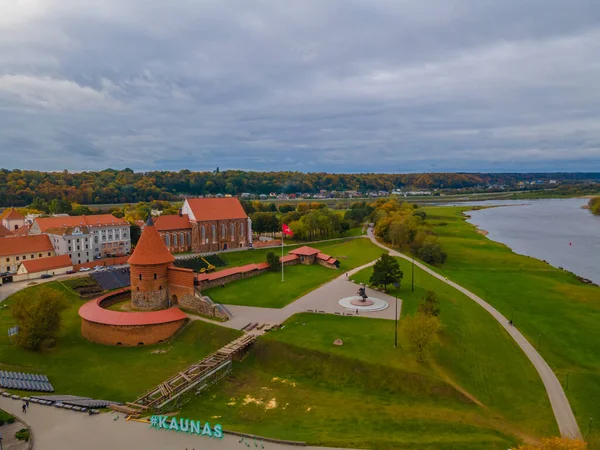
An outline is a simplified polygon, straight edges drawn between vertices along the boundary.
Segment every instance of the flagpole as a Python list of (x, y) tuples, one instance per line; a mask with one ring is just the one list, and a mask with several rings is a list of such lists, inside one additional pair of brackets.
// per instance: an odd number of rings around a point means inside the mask
[(282, 279), (282, 283), (284, 280), (284, 267), (283, 256), (284, 248), (283, 244), (284, 238), (283, 226), (282, 224), (281, 237), (281, 261)]

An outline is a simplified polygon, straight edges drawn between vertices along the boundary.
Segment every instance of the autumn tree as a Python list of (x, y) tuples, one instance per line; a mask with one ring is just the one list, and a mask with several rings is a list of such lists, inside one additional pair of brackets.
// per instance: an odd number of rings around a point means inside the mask
[(600, 197), (595, 197), (589, 200), (589, 206), (592, 213), (596, 215), (600, 215)]
[(12, 315), (19, 328), (19, 332), (17, 336), (17, 341), (19, 345), (28, 350), (40, 350), (44, 347), (53, 343), (60, 329), (61, 323), (61, 312), (68, 307), (63, 295), (60, 291), (45, 286), (41, 286), (34, 295), (22, 291), (16, 294), (12, 308)]
[(442, 329), (442, 325), (440, 320), (437, 316), (420, 313), (404, 319), (404, 330), (412, 352), (415, 354), (419, 362), (423, 362), (430, 346), (436, 339), (439, 333)]
[(372, 274), (369, 281), (374, 286), (383, 286), (385, 291), (387, 289), (387, 285), (396, 283), (400, 283), (404, 273), (401, 270), (397, 260), (384, 252), (374, 265)]
[(523, 444), (516, 448), (518, 450), (587, 450), (588, 446), (583, 440), (560, 437), (542, 438), (538, 444)]

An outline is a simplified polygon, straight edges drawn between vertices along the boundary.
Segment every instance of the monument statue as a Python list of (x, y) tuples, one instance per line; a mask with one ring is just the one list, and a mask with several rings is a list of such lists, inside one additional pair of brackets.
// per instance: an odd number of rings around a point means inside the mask
[(364, 284), (361, 283), (361, 285), (358, 290), (357, 294), (362, 298), (361, 302), (366, 302), (368, 296), (366, 293), (366, 289), (364, 285)]

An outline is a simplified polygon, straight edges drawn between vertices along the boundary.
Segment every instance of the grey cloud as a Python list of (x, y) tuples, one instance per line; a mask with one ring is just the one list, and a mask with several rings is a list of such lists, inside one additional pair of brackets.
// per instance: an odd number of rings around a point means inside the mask
[[(204, 1), (178, 0), (172, 2), (47, 0), (36, 5), (14, 1), (0, 21), (0, 166), (49, 170), (130, 167), (137, 169), (224, 169), (361, 171), (492, 170), (591, 170), (600, 160), (600, 89), (600, 3), (589, 0), (504, 0), (426, 0), (420, 1), (346, 0), (287, 2)], [(28, 141), (14, 140), (20, 132)]]

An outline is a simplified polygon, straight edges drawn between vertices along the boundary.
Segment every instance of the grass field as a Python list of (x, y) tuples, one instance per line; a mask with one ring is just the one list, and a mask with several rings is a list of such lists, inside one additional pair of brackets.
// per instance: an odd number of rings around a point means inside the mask
[[(489, 240), (477, 232), (474, 226), (466, 222), (461, 213), (467, 208), (457, 207), (426, 208), (428, 215), (428, 222), (432, 223), (448, 256), (446, 264), (439, 271), (484, 298), (507, 317), (512, 318), (515, 324), (534, 346), (541, 344), (540, 353), (553, 369), (565, 387), (568, 374), (569, 386), (566, 392), (583, 433), (587, 434), (589, 418), (600, 421), (600, 288), (583, 284), (572, 274), (556, 268), (536, 259), (515, 254), (507, 246)], [(600, 434), (595, 432), (595, 439), (600, 439)]]
[[(188, 417), (209, 410), (231, 429), (269, 436), (307, 441), (311, 444), (360, 448), (459, 449), (506, 449), (525, 438), (556, 434), (557, 428), (541, 381), (534, 368), (502, 328), (483, 310), (471, 300), (416, 267), (415, 292), (410, 289), (410, 263), (400, 260), (405, 279), (396, 294), (403, 300), (402, 315), (413, 314), (425, 290), (435, 290), (440, 298), (444, 328), (439, 342), (425, 364), (419, 364), (409, 351), (400, 320), (399, 347), (394, 349), (394, 323), (387, 320), (329, 315), (301, 314), (291, 317), (282, 329), (265, 335), (244, 362), (236, 365), (230, 378), (184, 406), (182, 415)], [(372, 268), (366, 268), (355, 276), (356, 281), (368, 281)], [(343, 340), (343, 346), (334, 346), (333, 341), (338, 338)]]
[[(43, 285), (63, 292), (69, 304), (69, 308), (63, 313), (63, 326), (56, 348), (42, 353), (30, 352), (10, 344), (5, 331), (0, 337), (0, 369), (43, 373), (48, 376), (57, 393), (81, 395), (116, 401), (133, 401), (137, 396), (195, 361), (199, 360), (238, 336), (240, 332), (199, 321), (189, 324), (173, 342), (151, 346), (126, 348), (100, 345), (89, 342), (82, 337), (80, 332), (81, 320), (77, 314), (78, 309), (83, 303), (77, 296), (56, 282), (51, 282)], [(14, 325), (9, 308), (0, 310), (0, 329), (4, 330)], [(33, 286), (26, 290), (27, 295), (34, 295), (41, 286)], [(14, 301), (14, 297), (4, 301), (9, 305)]]
[[(383, 251), (366, 239), (346, 239), (313, 244), (310, 245), (332, 256), (338, 258), (341, 263), (340, 269), (336, 270), (317, 265), (308, 266), (304, 265), (289, 266), (285, 268), (285, 282), (281, 283), (281, 272), (270, 272), (230, 283), (223, 288), (219, 287), (203, 290), (203, 294), (208, 295), (215, 302), (227, 304), (277, 308), (281, 308), (328, 281), (340, 275), (345, 271), (369, 262), (380, 256)], [(238, 252), (221, 255), (229, 266), (265, 261), (267, 249), (245, 252)], [(285, 253), (292, 249), (285, 247)]]

